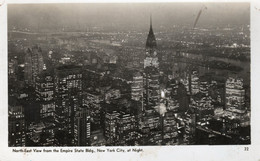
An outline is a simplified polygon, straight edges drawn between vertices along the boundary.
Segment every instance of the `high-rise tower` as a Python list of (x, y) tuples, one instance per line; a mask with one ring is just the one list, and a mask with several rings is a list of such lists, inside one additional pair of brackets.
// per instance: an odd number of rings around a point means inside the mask
[(153, 31), (152, 22), (152, 17), (150, 17), (150, 27), (148, 36), (146, 42), (146, 53), (144, 63), (144, 68), (149, 67), (147, 66), (152, 66), (158, 69), (159, 67), (159, 65), (157, 53), (157, 45), (155, 36)]
[(54, 94), (55, 86), (54, 88), (53, 72), (45, 71), (44, 71), (36, 77), (35, 90), (37, 98), (38, 103), (39, 101), (40, 107), (40, 116), (42, 119), (45, 118), (54, 118), (55, 116), (55, 107)]
[[(75, 126), (75, 114), (77, 114), (77, 111), (81, 111), (82, 103), (82, 69), (80, 66), (70, 65), (64, 65), (66, 66), (61, 66), (56, 68), (54, 72), (55, 96), (55, 109), (57, 121), (62, 125), (62, 130), (67, 132), (70, 136), (74, 137), (77, 135), (74, 135), (77, 129)], [(72, 145), (78, 144), (73, 139), (70, 143)], [(80, 118), (76, 118), (77, 120)]]
[(145, 106), (155, 106), (159, 104), (160, 98), (159, 76), (159, 63), (157, 53), (157, 45), (155, 36), (153, 31), (152, 24), (152, 17), (150, 17), (150, 28), (146, 43), (146, 48), (145, 52), (146, 52), (144, 63), (144, 89), (145, 87), (144, 94), (144, 100)]
[(43, 70), (44, 63), (43, 62), (42, 51), (40, 47), (36, 45), (32, 49), (28, 48), (26, 51), (25, 60), (25, 79), (26, 83), (31, 84), (29, 85), (35, 86), (36, 78)]
[(150, 28), (146, 43), (146, 48), (149, 49), (153, 49), (157, 48), (156, 38), (155, 37), (152, 26), (152, 18), (150, 15)]

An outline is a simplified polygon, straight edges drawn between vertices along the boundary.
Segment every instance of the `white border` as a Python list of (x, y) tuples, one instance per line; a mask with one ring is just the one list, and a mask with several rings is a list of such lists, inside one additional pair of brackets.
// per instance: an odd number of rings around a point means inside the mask
[[(9, 0), (0, 0), (0, 3), (4, 1), (4, 4), (0, 6), (0, 76), (2, 85), (0, 89), (0, 104), (2, 105), (0, 108), (0, 161), (19, 160), (19, 161), (52, 160), (91, 160), (89, 161), (97, 160), (123, 160), (127, 161), (142, 160), (163, 160), (161, 161), (170, 160), (182, 161), (187, 160), (195, 160), (200, 161), (204, 160), (217, 161), (221, 160), (234, 161), (240, 160), (243, 161), (260, 161), (260, 123), (259, 119), (260, 113), (260, 102), (257, 101), (260, 94), (260, 86), (258, 85), (260, 78), (259, 70), (260, 56), (260, 1), (254, 0), (246, 0), (248, 1), (240, 0), (233, 1), (221, 0), (204, 0), (198, 1), (187, 0), (183, 1), (179, 0), (165, 0), (161, 1), (157, 0), (111, 0), (107, 1), (103, 0), (90, 0), (86, 1), (82, 0), (38, 0), (37, 2), (34, 0)], [(87, 3), (123, 3), (154, 2), (158, 3), (163, 2), (251, 2), (251, 81), (251, 145), (249, 145), (249, 151), (244, 151), (245, 146), (241, 145), (237, 146), (182, 146), (142, 147), (145, 151), (142, 153), (93, 153), (95, 154), (87, 153), (72, 153), (68, 154), (62, 153), (16, 153), (12, 152), (12, 148), (8, 148), (8, 142), (7, 103), (7, 93), (8, 89), (7, 82), (7, 4), (22, 3)], [(127, 150), (130, 147), (119, 147)], [(48, 147), (44, 149), (54, 149)], [(106, 149), (108, 147), (102, 147), (102, 149)], [(36, 148), (40, 150), (44, 148)], [(95, 147), (89, 147), (95, 149)]]

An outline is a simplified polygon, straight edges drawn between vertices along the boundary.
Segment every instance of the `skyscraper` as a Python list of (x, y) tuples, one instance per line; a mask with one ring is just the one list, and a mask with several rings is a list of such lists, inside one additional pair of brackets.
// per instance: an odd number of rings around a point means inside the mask
[(54, 93), (54, 86), (53, 73), (50, 73), (45, 71), (38, 76), (37, 75), (36, 81), (36, 85), (35, 89), (37, 97), (38, 98), (36, 98), (40, 105), (40, 116), (41, 118), (45, 118), (49, 117), (50, 118), (54, 118), (55, 114), (55, 110)]
[(226, 93), (226, 106), (227, 110), (229, 108), (241, 109), (239, 110), (245, 109), (245, 90), (243, 86), (243, 79), (239, 78), (235, 78), (229, 77), (226, 82), (225, 87), (226, 85), (226, 90), (225, 95)]
[(146, 53), (144, 61), (144, 89), (145, 87), (144, 94), (145, 106), (149, 106), (150, 105), (154, 106), (159, 104), (160, 95), (159, 78), (159, 63), (157, 53), (157, 45), (155, 37), (152, 26), (152, 17), (150, 17), (150, 28), (146, 43)]
[(144, 68), (148, 67), (149, 66), (156, 67), (154, 68), (159, 68), (159, 63), (157, 53), (157, 45), (155, 36), (153, 31), (152, 24), (152, 17), (150, 17), (150, 27), (148, 36), (146, 42), (146, 51), (145, 49), (146, 53), (144, 63)]
[(75, 145), (80, 146), (86, 146), (90, 145), (90, 117), (88, 109), (85, 107), (81, 107), (83, 108), (78, 108), (75, 114), (75, 123), (74, 127), (75, 131), (74, 135), (75, 141)]
[[(63, 129), (63, 130), (67, 131), (70, 136), (74, 137), (74, 129), (75, 131), (74, 125), (75, 113), (82, 105), (82, 72), (81, 67), (73, 65), (64, 65), (66, 66), (61, 66), (55, 69), (55, 98), (56, 96), (55, 110), (58, 122), (62, 125)], [(71, 141), (72, 145), (76, 143), (75, 142)]]
[(8, 123), (9, 133), (8, 138), (9, 136), (9, 146), (25, 146), (25, 127), (25, 122), (24, 107), (18, 103), (18, 101), (19, 100), (11, 98), (13, 99), (9, 99), (8, 114), (9, 114), (8, 119)]
[(115, 145), (117, 138), (117, 133), (116, 135), (117, 129), (117, 118), (120, 114), (116, 111), (110, 111), (105, 114), (105, 137), (107, 141), (107, 144), (111, 145)]
[(133, 76), (133, 82), (131, 86), (131, 97), (133, 100), (140, 101), (142, 99), (143, 95), (143, 77), (141, 73), (139, 72), (135, 72)]
[(25, 60), (25, 67), (24, 71), (25, 75), (25, 82), (30, 85), (35, 86), (36, 79), (37, 75), (41, 73), (43, 70), (44, 64), (42, 54), (42, 49), (38, 46), (36, 45), (31, 48), (33, 49), (28, 48), (26, 51)]
[(127, 113), (121, 112), (117, 119), (118, 119), (117, 126), (117, 133), (119, 141), (119, 145), (134, 145), (134, 143), (136, 139), (136, 121), (135, 116)]
[(198, 78), (199, 75), (197, 70), (192, 70), (191, 73), (191, 77), (190, 75), (191, 79), (191, 84), (190, 82), (191, 86), (190, 84), (191, 88), (190, 86), (191, 89), (190, 90), (192, 95), (197, 94), (199, 91), (200, 90), (199, 85), (199, 76)]

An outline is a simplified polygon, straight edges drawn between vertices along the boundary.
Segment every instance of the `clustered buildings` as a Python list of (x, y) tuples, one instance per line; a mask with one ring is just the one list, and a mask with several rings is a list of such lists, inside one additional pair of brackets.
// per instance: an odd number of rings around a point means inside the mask
[[(120, 75), (117, 71), (116, 61), (108, 62), (108, 66), (102, 72), (98, 66), (98, 60), (95, 56), (90, 62), (91, 67), (68, 64), (64, 63), (60, 66), (44, 62), (41, 48), (37, 46), (26, 50), (24, 69), (24, 82), (19, 82), (19, 86), (23, 86), (22, 90), (17, 91), (12, 87), (12, 83), (17, 82), (15, 75), (17, 71), (17, 59), (10, 60), (8, 66), (9, 86), (9, 104), (8, 108), (9, 116), (9, 146), (99, 146), (104, 145), (108, 146), (135, 145), (174, 145), (197, 144), (250, 144), (250, 108), (246, 103), (246, 97), (243, 79), (234, 77), (220, 79), (210, 74), (199, 75), (199, 70), (190, 66), (184, 70), (175, 69), (169, 73), (167, 66), (167, 59), (158, 49), (151, 21), (145, 48), (145, 56), (141, 63), (144, 68), (129, 70), (122, 70)], [(178, 55), (170, 59), (174, 62), (173, 68), (178, 68), (183, 62), (178, 62)], [(47, 60), (51, 61), (51, 56), (48, 56)]]

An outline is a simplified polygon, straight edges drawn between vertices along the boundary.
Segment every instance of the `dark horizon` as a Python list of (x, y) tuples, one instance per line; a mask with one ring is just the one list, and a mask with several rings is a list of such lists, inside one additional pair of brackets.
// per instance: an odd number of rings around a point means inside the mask
[(161, 27), (170, 28), (177, 25), (183, 25), (192, 27), (201, 9), (201, 13), (197, 25), (199, 27), (203, 27), (211, 25), (216, 27), (229, 26), (242, 26), (250, 24), (250, 3), (236, 3), (231, 3), (115, 3), (102, 3), (94, 4), (96, 3), (82, 4), (8, 4), (8, 28), (13, 30), (13, 27), (17, 27), (28, 28), (33, 30), (38, 29), (38, 30), (45, 29), (49, 30), (66, 27), (67, 28), (78, 29), (96, 27), (107, 28), (131, 30), (133, 29), (144, 30), (149, 26), (149, 18), (151, 13), (153, 17), (154, 27), (159, 29)]

